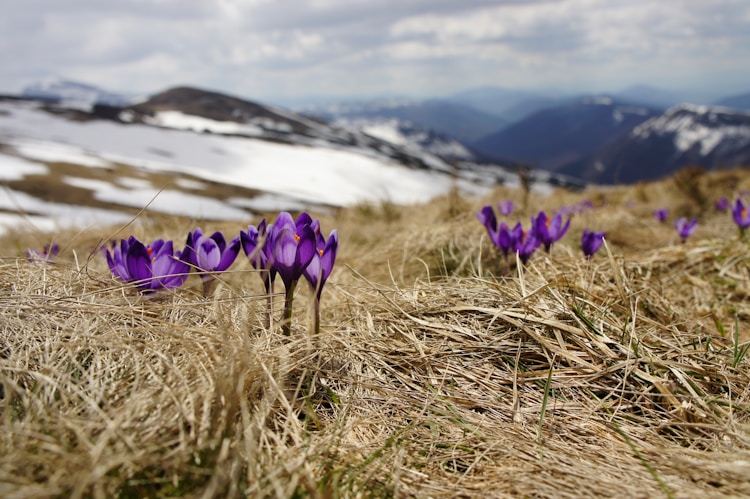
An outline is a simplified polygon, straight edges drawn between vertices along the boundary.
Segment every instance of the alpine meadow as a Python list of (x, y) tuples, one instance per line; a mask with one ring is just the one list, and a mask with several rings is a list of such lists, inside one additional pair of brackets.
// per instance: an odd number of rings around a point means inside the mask
[[(29, 227), (6, 232), (0, 269), (2, 338), (0, 349), (0, 496), (16, 497), (734, 497), (750, 495), (750, 239), (741, 224), (747, 217), (750, 171), (741, 169), (707, 172), (691, 168), (654, 182), (542, 194), (501, 186), (479, 199), (452, 193), (415, 206), (376, 201), (306, 215), (310, 258), (320, 257), (317, 289), (304, 283), (299, 254), (290, 253), (296, 274), (280, 273), (286, 287), (269, 285), (269, 272), (246, 239), (265, 235), (258, 225), (277, 218), (273, 211), (247, 222), (206, 220), (142, 212), (126, 224), (46, 233)], [(571, 221), (558, 240), (522, 261), (513, 245), (506, 253), (494, 243), (482, 207), (491, 206), (499, 223), (526, 225), (543, 210)], [(128, 250), (138, 242), (136, 279), (157, 279), (157, 256), (144, 241), (169, 240), (169, 259), (175, 262), (187, 236), (203, 249), (192, 248), (175, 286), (135, 285), (128, 281)], [(208, 266), (195, 263), (221, 246), (214, 232), (222, 232), (237, 258)], [(284, 213), (284, 245), (301, 244), (292, 218)], [(115, 245), (134, 236), (127, 248)], [(663, 222), (653, 215), (665, 209)]]

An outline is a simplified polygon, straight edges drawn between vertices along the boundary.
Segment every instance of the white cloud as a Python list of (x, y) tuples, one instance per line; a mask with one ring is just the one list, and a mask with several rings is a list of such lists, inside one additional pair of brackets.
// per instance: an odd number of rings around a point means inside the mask
[(431, 95), (476, 85), (505, 83), (527, 86), (608, 82), (639, 80), (646, 83), (684, 84), (687, 76), (702, 85), (750, 86), (750, 2), (731, 0), (563, 0), (558, 1), (434, 0), (385, 0), (379, 3), (361, 0), (269, 1), (265, 0), (177, 1), (30, 0), (5, 6), (0, 24), (6, 41), (0, 48), (0, 91), (17, 90), (24, 83), (52, 73), (120, 90), (155, 91), (180, 83), (213, 88), (256, 99), (295, 94), (402, 93), (422, 92)]

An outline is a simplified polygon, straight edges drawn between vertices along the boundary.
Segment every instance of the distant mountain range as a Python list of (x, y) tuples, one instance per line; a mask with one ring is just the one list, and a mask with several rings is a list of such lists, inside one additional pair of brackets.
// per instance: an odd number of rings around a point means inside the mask
[(36, 82), (25, 87), (21, 93), (21, 97), (32, 99), (39, 99), (59, 102), (69, 107), (80, 107), (89, 108), (94, 104), (102, 104), (116, 106), (124, 106), (133, 102), (137, 97), (130, 96), (102, 89), (92, 85), (59, 78), (51, 78), (43, 81)]
[(669, 109), (664, 113), (639, 123), (627, 133), (622, 135), (586, 158), (566, 165), (558, 171), (594, 182), (605, 183), (630, 183), (642, 180), (656, 179), (670, 174), (682, 167), (699, 166), (708, 169), (719, 169), (750, 165), (750, 113), (733, 111), (727, 108), (689, 105), (680, 105)]
[[(750, 109), (750, 94), (728, 97), (714, 103), (725, 108), (677, 104), (684, 95), (646, 86), (635, 86), (614, 95), (572, 97), (490, 87), (463, 92), (444, 98), (419, 101), (408, 99), (384, 99), (362, 102), (331, 103), (293, 111), (201, 89), (180, 86), (136, 102), (132, 98), (74, 82), (59, 80), (30, 86), (21, 93), (25, 97), (77, 104), (82, 109), (88, 101), (93, 115), (102, 118), (161, 126), (189, 127), (197, 131), (248, 136), (289, 143), (320, 144), (336, 147), (367, 149), (414, 168), (459, 171), (500, 181), (520, 166), (553, 173), (554, 180), (565, 184), (571, 177), (596, 182), (633, 182), (668, 174), (684, 166), (722, 168), (747, 164), (746, 148), (750, 141), (745, 109)], [(691, 134), (703, 137), (690, 147), (684, 146)], [(195, 118), (187, 121), (174, 115), (175, 111)]]
[(450, 136), (465, 143), (470, 143), (509, 124), (507, 120), (496, 115), (478, 110), (471, 106), (458, 102), (434, 99), (419, 101), (404, 99), (383, 99), (364, 102), (339, 103), (306, 107), (302, 111), (328, 121), (339, 119), (359, 120), (364, 119), (379, 121), (386, 119), (396, 119), (409, 126), (417, 126)]
[[(458, 94), (443, 101), (432, 101), (433, 107), (462, 105), (498, 114), (507, 124), (474, 140), (460, 140), (464, 145), (477, 156), (488, 161), (523, 164), (534, 169), (558, 173), (588, 182), (616, 183), (658, 178), (685, 166), (701, 166), (708, 169), (745, 165), (749, 162), (744, 152), (749, 131), (745, 122), (743, 109), (750, 109), (750, 93), (715, 101), (714, 107), (679, 104), (684, 95), (645, 86), (634, 86), (615, 95), (572, 97), (551, 96), (493, 88), (486, 88)], [(398, 113), (391, 112), (392, 106), (379, 106), (376, 113), (371, 107), (350, 105), (340, 115), (350, 120), (376, 115), (385, 118), (399, 119), (405, 115), (404, 109), (417, 109), (418, 103), (401, 101)], [(435, 112), (432, 120), (412, 114), (409, 122), (451, 135), (439, 113)], [(716, 143), (715, 147), (702, 146), (686, 152), (682, 147), (691, 130), (699, 134), (708, 134)], [(640, 140), (635, 132), (643, 123), (669, 123), (670, 133), (653, 131), (653, 136), (661, 139)], [(330, 107), (329, 117), (337, 116), (335, 105)], [(688, 118), (685, 113), (705, 114)], [(677, 134), (680, 122), (686, 129)]]
[(476, 150), (490, 157), (501, 158), (511, 158), (548, 171), (555, 171), (571, 162), (578, 161), (589, 156), (610, 142), (627, 133), (636, 125), (658, 114), (657, 110), (622, 102), (618, 102), (608, 97), (588, 97), (569, 103), (538, 111), (530, 116), (493, 134), (484, 137), (472, 144)]

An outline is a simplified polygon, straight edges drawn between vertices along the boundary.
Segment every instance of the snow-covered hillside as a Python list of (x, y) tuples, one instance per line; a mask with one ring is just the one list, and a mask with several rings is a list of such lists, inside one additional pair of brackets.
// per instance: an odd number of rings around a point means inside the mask
[[(320, 140), (315, 144), (294, 144), (237, 135), (236, 125), (224, 122), (225, 130), (216, 130), (212, 121), (175, 112), (153, 116), (153, 124), (127, 123), (96, 119), (72, 119), (59, 109), (50, 114), (38, 101), (4, 100), (0, 102), (0, 170), (3, 180), (38, 175), (61, 163), (115, 171), (118, 165), (127, 165), (143, 172), (170, 172), (173, 185), (154, 185), (134, 177), (122, 178), (116, 174), (104, 181), (73, 177), (62, 178), (66, 185), (90, 191), (95, 200), (116, 206), (148, 207), (150, 211), (181, 214), (201, 218), (251, 220), (254, 212), (278, 209), (297, 209), (314, 206), (340, 206), (363, 202), (389, 201), (403, 204), (423, 202), (448, 191), (455, 182), (448, 173), (435, 170), (405, 167), (377, 150), (335, 146)], [(0, 196), (0, 209), (5, 211), (0, 224), (33, 222), (41, 228), (48, 229), (62, 223), (119, 223), (129, 216), (112, 209), (96, 209), (61, 205), (5, 188)], [(258, 191), (257, 197), (216, 199), (201, 194), (200, 181), (239, 186)], [(484, 193), (494, 184), (495, 178), (484, 178), (474, 171), (475, 179), (459, 179), (459, 186), (467, 193)], [(192, 182), (192, 189), (177, 188), (181, 182)], [(215, 133), (196, 133), (198, 127)]]

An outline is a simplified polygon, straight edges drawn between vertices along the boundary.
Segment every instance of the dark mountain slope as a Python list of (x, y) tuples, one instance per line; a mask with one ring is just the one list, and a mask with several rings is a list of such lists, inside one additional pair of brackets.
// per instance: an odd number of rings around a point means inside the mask
[(680, 105), (635, 127), (631, 132), (587, 158), (565, 166), (560, 172), (598, 183), (628, 183), (659, 178), (673, 173), (678, 169), (689, 166), (698, 166), (708, 169), (727, 168), (750, 165), (750, 113), (734, 112), (724, 108), (713, 108), (704, 106)]
[(472, 144), (476, 150), (491, 157), (508, 159), (525, 162), (542, 169), (554, 171), (567, 164), (585, 158), (607, 144), (626, 134), (636, 125), (657, 114), (655, 110), (648, 108), (615, 101), (605, 97), (580, 99), (568, 104), (539, 111), (497, 133), (487, 136)]

